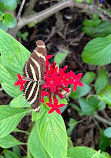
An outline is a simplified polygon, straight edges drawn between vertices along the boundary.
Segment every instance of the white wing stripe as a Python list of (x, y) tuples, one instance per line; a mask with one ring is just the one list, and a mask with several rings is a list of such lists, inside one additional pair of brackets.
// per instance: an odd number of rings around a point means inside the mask
[(27, 70), (27, 63), (26, 61), (25, 70), (26, 75), (29, 79), (29, 76)]
[(29, 100), (33, 93), (36, 86), (36, 82), (34, 83), (33, 84), (33, 85), (31, 89), (28, 97), (27, 100)]
[(41, 48), (45, 48), (45, 45), (37, 45), (37, 47)]
[(37, 55), (37, 56), (42, 58), (42, 60), (43, 58), (45, 62), (46, 61), (46, 57), (44, 56), (40, 53), (35, 50), (34, 51)]
[[(37, 81), (41, 81), (41, 72), (39, 63), (34, 59), (31, 57), (30, 57), (32, 61), (33, 61), (36, 66), (38, 70), (39, 80)], [(37, 97), (39, 90), (39, 86), (38, 84), (37, 90), (33, 98), (30, 102), (30, 104), (33, 104), (37, 98)]]
[(34, 69), (32, 65), (30, 64), (31, 71), (33, 76), (34, 81), (37, 81), (36, 74)]
[(37, 97), (39, 89), (39, 84), (38, 87), (34, 97), (33, 98), (30, 102), (30, 104), (33, 104), (35, 101)]
[(25, 89), (25, 91), (24, 93), (25, 95), (29, 87), (32, 82), (30, 80)]
[(34, 59), (31, 57), (31, 59), (37, 67), (39, 76), (39, 81), (41, 81), (41, 72), (39, 63)]

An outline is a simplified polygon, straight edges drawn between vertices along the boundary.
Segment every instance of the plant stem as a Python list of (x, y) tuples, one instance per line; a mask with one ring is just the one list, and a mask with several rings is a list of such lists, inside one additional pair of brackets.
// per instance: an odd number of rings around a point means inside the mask
[(97, 114), (94, 114), (93, 117), (102, 122), (110, 126), (111, 126), (111, 122), (103, 118)]

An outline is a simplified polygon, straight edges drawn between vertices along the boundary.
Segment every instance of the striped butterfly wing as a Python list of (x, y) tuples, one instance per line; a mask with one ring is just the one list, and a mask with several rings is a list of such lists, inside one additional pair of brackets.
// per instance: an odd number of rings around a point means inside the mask
[(38, 84), (44, 79), (45, 66), (46, 60), (46, 49), (45, 45), (43, 41), (40, 40), (36, 42), (37, 46), (25, 64), (23, 70), (23, 75), (27, 82), (26, 83), (24, 86), (24, 89), (23, 89), (26, 100), (29, 101), (33, 109), (36, 109), (36, 111), (39, 111), (40, 109), (41, 98), (42, 84)]

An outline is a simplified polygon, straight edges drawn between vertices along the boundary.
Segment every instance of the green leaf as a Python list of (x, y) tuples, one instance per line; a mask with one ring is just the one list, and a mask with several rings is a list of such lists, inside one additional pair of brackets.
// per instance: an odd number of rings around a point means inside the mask
[(70, 120), (68, 124), (69, 128), (67, 130), (67, 134), (70, 135), (71, 135), (71, 133), (76, 124), (78, 123), (75, 119), (71, 118), (70, 119)]
[(21, 31), (18, 31), (17, 34), (17, 36), (22, 38), (22, 40), (26, 41), (27, 37), (29, 34), (28, 32), (21, 33)]
[(100, 102), (102, 101), (95, 95), (89, 95), (87, 99), (83, 98), (79, 98), (79, 101), (82, 112), (82, 115), (89, 115), (93, 114), (96, 110), (97, 109), (99, 109), (100, 110), (105, 108), (105, 103), (104, 102)]
[(4, 13), (0, 11), (0, 20), (2, 20), (4, 14), (2, 14)]
[[(41, 103), (40, 110), (40, 112), (38, 113), (34, 111), (32, 113), (32, 122), (35, 121), (35, 122), (39, 119), (40, 119), (43, 114), (50, 108), (48, 107), (47, 107), (46, 103), (49, 103), (49, 97), (45, 97), (44, 100), (45, 103)], [(52, 99), (53, 101), (53, 98)], [(58, 99), (58, 98), (57, 97), (57, 99)], [(60, 104), (60, 103), (59, 102), (59, 104)]]
[(110, 30), (111, 26), (111, 23), (106, 21), (102, 21), (100, 19), (96, 20), (85, 20), (86, 23), (86, 21), (91, 24), (92, 21), (92, 24), (96, 24), (91, 26), (86, 25), (82, 27), (82, 30), (87, 34), (92, 37), (104, 37), (110, 34), (111, 34), (111, 28)]
[(12, 85), (5, 82), (2, 82), (1, 85), (3, 89), (4, 89), (6, 93), (13, 97), (16, 97), (22, 93), (24, 92), (21, 92), (19, 87), (15, 87)]
[(13, 131), (14, 132), (19, 132), (24, 133), (28, 135), (29, 133), (29, 132), (21, 130), (16, 127)]
[(105, 130), (104, 131), (104, 135), (109, 138), (111, 138), (111, 127), (109, 127)]
[(85, 0), (87, 1), (85, 2), (90, 4), (92, 1), (90, 0)]
[[(94, 113), (97, 107), (97, 104), (95, 108), (94, 107), (89, 105), (90, 101), (89, 103), (85, 98), (79, 98), (79, 101), (82, 112), (82, 115), (90, 115)], [(93, 105), (93, 102), (92, 103)]]
[(105, 65), (111, 63), (111, 37), (109, 36), (107, 37), (99, 37), (92, 40), (86, 45), (82, 54), (82, 58), (84, 62), (94, 65)]
[[(94, 156), (94, 154), (99, 153), (91, 148), (80, 146), (78, 147), (73, 147), (69, 149), (68, 150), (68, 157), (73, 158), (92, 158), (90, 157)], [(99, 157), (100, 158), (108, 158), (104, 155), (100, 154)], [(96, 158), (95, 156), (94, 158)]]
[(39, 137), (38, 130), (36, 124), (35, 125), (30, 134), (28, 141), (28, 146), (31, 153), (34, 157), (35, 158), (39, 158), (37, 157), (42, 158), (50, 158), (49, 154), (48, 154), (43, 145)]
[(22, 95), (24, 94), (20, 95), (12, 100), (9, 105), (12, 107), (18, 108), (22, 107), (21, 108), (31, 107), (31, 106), (27, 100), (26, 101), (25, 96)]
[(33, 22), (28, 23), (27, 27), (28, 25), (28, 28), (32, 28), (32, 27), (36, 26), (37, 22), (35, 22), (37, 21)]
[(24, 93), (20, 91), (20, 87), (19, 86), (15, 87), (14, 84), (16, 81), (16, 76), (15, 79), (1, 63), (0, 66), (0, 80), (2, 87), (6, 92), (8, 94), (13, 97), (15, 97), (21, 94), (22, 94)]
[(4, 12), (4, 2), (2, 1), (0, 1), (0, 11), (3, 12)]
[(7, 31), (8, 30), (8, 26), (7, 28), (0, 20), (0, 29), (4, 30), (2, 31)]
[(12, 0), (8, 1), (10, 0), (5, 0), (4, 3), (5, 8), (11, 11), (14, 11), (16, 9), (17, 5), (17, 4), (16, 0)]
[(5, 158), (2, 156), (0, 156), (0, 158)]
[(88, 104), (95, 109), (97, 109), (99, 104), (101, 101), (96, 95), (89, 95), (87, 99)]
[(100, 150), (94, 154), (91, 158), (100, 158)]
[(104, 135), (104, 133), (102, 129), (100, 132), (99, 145), (99, 149), (101, 149), (101, 151), (106, 151), (107, 148), (110, 144), (110, 139)]
[(78, 86), (76, 91), (74, 93), (73, 90), (72, 86), (73, 87), (71, 84), (71, 88), (72, 90), (70, 96), (72, 98), (77, 99), (75, 98), (79, 98), (83, 96), (84, 96), (90, 92), (91, 88), (91, 87), (84, 83), (82, 84), (85, 86), (82, 87)]
[[(30, 54), (30, 52), (18, 42), (12, 37), (8, 34), (1, 30), (0, 31), (0, 43), (1, 57), (3, 65), (4, 65), (11, 74), (13, 77), (17, 79), (17, 74), (18, 72), (21, 76), (23, 73), (23, 68), (25, 63), (28, 59)], [(16, 80), (15, 81), (16, 83)]]
[[(84, 20), (83, 25), (88, 27), (89, 29), (89, 31), (92, 27), (97, 26), (101, 23), (101, 21), (98, 16), (97, 14), (93, 14), (93, 18), (89, 20), (89, 19)], [(84, 27), (82, 28), (83, 30), (84, 32)], [(86, 31), (86, 33), (87, 33), (87, 32)]]
[(13, 131), (18, 124), (24, 116), (30, 112), (32, 111), (30, 110), (22, 109), (18, 108), (14, 108), (10, 107), (7, 105), (1, 105), (0, 108), (0, 138), (4, 137)]
[(34, 158), (29, 150), (28, 149), (27, 156), (23, 156), (22, 158)]
[(2, 22), (5, 26), (9, 28), (13, 28), (16, 24), (16, 19), (9, 13), (5, 13), (4, 16), (3, 20), (2, 21)]
[(81, 110), (77, 105), (73, 104), (71, 104), (71, 107), (75, 109), (79, 114), (80, 116), (81, 114)]
[(104, 89), (103, 91), (102, 89), (102, 91), (98, 96), (100, 99), (101, 100), (107, 104), (111, 107), (111, 85), (107, 85)]
[(21, 0), (15, 0), (18, 2), (16, 3), (20, 5), (21, 4)]
[(95, 73), (93, 72), (86, 72), (82, 78), (81, 81), (84, 83), (88, 84), (88, 85), (93, 81), (95, 77)]
[(40, 119), (43, 114), (45, 113), (46, 109), (44, 103), (41, 103), (40, 110), (40, 112), (38, 113), (35, 111), (32, 112), (32, 122), (34, 122), (35, 120), (35, 122), (39, 119)]
[(8, 158), (20, 158), (13, 152), (8, 150), (4, 150), (5, 157)]
[(50, 157), (56, 158), (58, 157), (62, 158), (66, 158), (67, 154), (67, 137), (65, 125), (63, 120), (61, 116), (62, 115), (60, 115), (55, 112), (54, 112), (50, 114), (49, 115), (47, 111), (37, 122), (37, 127), (39, 134), (41, 140), (44, 147), (48, 153), (49, 153)]
[(69, 148), (73, 147), (73, 143), (70, 137), (68, 136), (67, 135), (67, 140), (68, 144), (67, 148), (69, 149)]
[(105, 70), (103, 69), (101, 69), (98, 75), (96, 82), (95, 81), (95, 86), (96, 94), (99, 94), (106, 86), (107, 85), (109, 84), (109, 79), (107, 74)]
[(68, 54), (68, 51), (63, 51), (65, 52), (58, 52), (54, 58), (54, 62), (56, 62), (56, 66), (58, 66), (64, 61)]
[(16, 139), (16, 138), (9, 134), (9, 135), (6, 136), (2, 138), (0, 138), (0, 147), (5, 148), (10, 148), (17, 145), (21, 145), (25, 144), (21, 142)]
[(106, 103), (105, 103), (102, 101), (100, 101), (98, 105), (98, 109), (100, 110), (104, 110), (106, 107)]
[(13, 152), (20, 158), (21, 157), (20, 150), (18, 146), (14, 146), (13, 148)]
[(68, 104), (67, 100), (65, 99), (60, 99), (57, 95), (58, 103), (59, 104)]
[(26, 41), (27, 37), (29, 34), (28, 32), (25, 32), (22, 34), (21, 35), (22, 40)]
[(111, 158), (111, 157), (107, 152), (103, 152), (101, 153), (107, 157), (107, 158)]

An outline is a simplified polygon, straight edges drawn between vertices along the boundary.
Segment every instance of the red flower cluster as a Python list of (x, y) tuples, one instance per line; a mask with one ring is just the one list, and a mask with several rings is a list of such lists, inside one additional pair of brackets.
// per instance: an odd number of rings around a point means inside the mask
[[(61, 114), (59, 110), (57, 109), (59, 108), (65, 105), (65, 104), (61, 106), (61, 104), (58, 105), (57, 99), (56, 96), (59, 96), (60, 99), (64, 99), (65, 98), (63, 94), (62, 93), (63, 91), (70, 92), (70, 90), (71, 89), (67, 88), (69, 84), (73, 84), (73, 91), (75, 92), (77, 88), (77, 85), (82, 87), (83, 85), (81, 81), (80, 80), (82, 76), (82, 73), (81, 73), (76, 76), (74, 72), (72, 71), (65, 73), (65, 71), (67, 68), (67, 66), (66, 66), (62, 69), (63, 68), (56, 67), (56, 63), (55, 62), (51, 65), (49, 64), (48, 59), (49, 59), (53, 56), (47, 56), (46, 61), (46, 70), (44, 76), (45, 80), (45, 84), (43, 85), (42, 94), (42, 102), (44, 102), (44, 101), (43, 97), (46, 96), (50, 97), (49, 98), (50, 103), (46, 103), (47, 105), (48, 106), (53, 108), (48, 112), (51, 113), (55, 110), (57, 113)], [(52, 103), (52, 96), (54, 101), (54, 104), (52, 104)]]
[[(56, 67), (56, 63), (54, 62), (51, 66), (49, 63), (48, 58), (49, 60), (52, 56), (53, 55), (48, 55), (46, 58), (46, 70), (44, 76), (45, 84), (43, 86), (42, 93), (42, 97), (41, 102), (45, 103), (43, 97), (48, 95), (50, 103), (46, 103), (47, 105), (48, 106), (52, 108), (48, 113), (53, 113), (51, 112), (55, 111), (59, 114), (61, 114), (59, 108), (63, 107), (65, 104), (59, 104), (58, 106), (58, 101), (56, 97), (57, 96), (59, 96), (60, 99), (64, 99), (65, 98), (63, 94), (62, 93), (63, 91), (70, 92), (70, 90), (71, 89), (67, 88), (69, 84), (73, 84), (73, 91), (75, 92), (77, 88), (77, 85), (82, 87), (83, 85), (81, 81), (80, 80), (82, 76), (82, 73), (80, 73), (76, 76), (74, 72), (72, 71), (65, 73), (65, 71), (67, 68), (67, 66), (66, 66), (62, 69), (63, 68)], [(17, 75), (19, 80), (14, 84), (15, 86), (20, 85), (20, 90), (24, 89), (23, 88), (23, 83), (24, 85), (26, 81), (22, 80), (22, 78), (18, 73)], [(53, 104), (52, 101), (52, 96), (53, 98)]]

